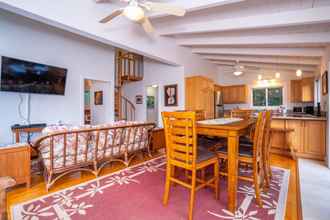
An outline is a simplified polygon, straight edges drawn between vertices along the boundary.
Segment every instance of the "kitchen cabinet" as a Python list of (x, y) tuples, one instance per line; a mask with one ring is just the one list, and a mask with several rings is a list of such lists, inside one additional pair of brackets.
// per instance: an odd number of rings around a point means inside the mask
[(302, 102), (314, 102), (314, 78), (303, 78), (302, 81)]
[(300, 80), (291, 80), (291, 102), (296, 103), (298, 103), (302, 101), (302, 81)]
[(231, 86), (223, 86), (222, 85), (221, 90), (223, 94), (223, 100), (224, 104), (243, 104), (247, 102), (247, 96), (248, 90), (246, 85), (235, 85)]
[(275, 130), (272, 135), (272, 147), (271, 152), (284, 155), (291, 155), (295, 157), (314, 159), (320, 160), (324, 160), (325, 156), (326, 142), (326, 120), (306, 119), (273, 119), (272, 123), (272, 127)]
[(185, 91), (186, 89), (185, 106), (186, 110), (196, 111), (197, 110), (204, 110), (205, 114), (205, 118), (208, 119), (214, 118), (214, 83), (212, 80), (202, 76), (194, 76), (192, 77), (187, 77), (185, 80)]
[(325, 155), (326, 138), (325, 134), (326, 128), (326, 123), (318, 121), (304, 121), (302, 129), (303, 130), (303, 134), (302, 147), (298, 149), (301, 152), (297, 152), (298, 156), (307, 157), (314, 159), (323, 159)]
[(308, 77), (310, 78), (304, 78), (300, 80), (291, 80), (291, 102), (295, 103), (304, 102), (314, 102), (314, 78), (312, 77)]

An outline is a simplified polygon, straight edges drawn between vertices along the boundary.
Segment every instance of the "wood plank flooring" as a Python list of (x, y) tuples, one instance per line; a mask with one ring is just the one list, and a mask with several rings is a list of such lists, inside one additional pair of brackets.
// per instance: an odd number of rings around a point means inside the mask
[[(299, 209), (299, 203), (297, 199), (298, 194), (297, 187), (297, 175), (296, 161), (289, 158), (277, 155), (272, 155), (271, 159), (272, 165), (291, 170), (290, 175), (289, 192), (287, 201), (286, 212), (286, 220), (294, 220), (298, 219)], [(38, 175), (33, 175), (32, 180), (32, 188), (27, 188), (23, 185), (24, 186), (19, 186), (13, 189), (9, 192), (7, 198), (8, 200), (7, 205), (7, 209), (10, 216), (10, 207), (15, 204), (30, 200), (47, 194), (45, 189), (45, 185), (42, 177)], [(51, 188), (50, 193), (87, 181), (96, 178), (88, 173), (84, 173), (80, 174), (78, 173), (65, 177), (61, 179)], [(114, 163), (114, 164), (103, 169), (101, 175), (105, 175), (116, 171), (125, 168), (122, 164), (118, 163)], [(145, 161), (141, 158), (133, 161), (134, 165)]]

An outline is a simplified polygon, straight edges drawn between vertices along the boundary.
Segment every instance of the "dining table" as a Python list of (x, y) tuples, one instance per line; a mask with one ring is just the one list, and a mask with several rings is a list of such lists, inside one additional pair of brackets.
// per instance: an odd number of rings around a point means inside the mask
[(248, 119), (244, 120), (238, 119), (239, 120), (231, 119), (216, 119), (212, 120), (201, 121), (197, 122), (197, 134), (217, 137), (227, 138), (228, 152), (228, 205), (228, 210), (233, 213), (236, 211), (237, 201), (238, 173), (238, 169), (239, 147), (239, 137), (248, 134), (249, 130), (255, 123), (255, 119)]

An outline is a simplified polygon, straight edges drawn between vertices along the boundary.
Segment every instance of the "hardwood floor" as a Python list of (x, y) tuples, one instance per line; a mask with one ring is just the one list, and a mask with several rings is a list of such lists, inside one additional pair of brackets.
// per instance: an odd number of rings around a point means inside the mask
[[(298, 192), (297, 194), (297, 175), (296, 162), (289, 158), (277, 155), (272, 155), (271, 159), (272, 165), (284, 168), (290, 170), (290, 177), (289, 190), (286, 209), (286, 220), (294, 220), (299, 219), (298, 216), (299, 204), (297, 201)], [(25, 185), (19, 186), (11, 190), (8, 194), (7, 210), (10, 216), (10, 207), (15, 204), (30, 200), (47, 194), (45, 187), (45, 184), (42, 177), (38, 175), (32, 175), (32, 188), (26, 188)], [(49, 193), (51, 193), (92, 179), (96, 177), (88, 173), (84, 173), (80, 174), (78, 173), (65, 177), (61, 179), (51, 188)], [(119, 163), (114, 163), (114, 164), (103, 169), (101, 175), (105, 175), (119, 170), (125, 167)], [(143, 162), (143, 158), (132, 161), (136, 164)]]

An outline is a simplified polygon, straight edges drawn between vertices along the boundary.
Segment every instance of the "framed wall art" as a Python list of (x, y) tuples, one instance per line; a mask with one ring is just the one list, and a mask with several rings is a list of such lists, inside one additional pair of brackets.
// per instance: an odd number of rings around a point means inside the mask
[(103, 91), (95, 91), (94, 94), (94, 104), (97, 105), (103, 105)]
[(322, 93), (323, 95), (327, 95), (328, 93), (328, 71), (325, 71), (322, 76)]
[(178, 85), (176, 84), (172, 85), (168, 85), (164, 86), (164, 99), (165, 106), (169, 107), (174, 106), (178, 106)]

